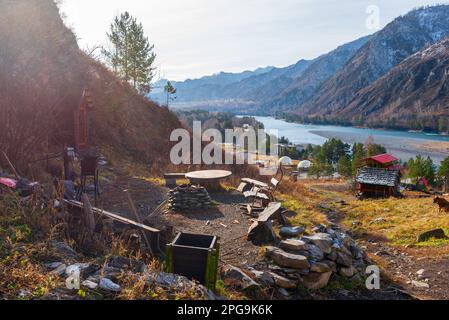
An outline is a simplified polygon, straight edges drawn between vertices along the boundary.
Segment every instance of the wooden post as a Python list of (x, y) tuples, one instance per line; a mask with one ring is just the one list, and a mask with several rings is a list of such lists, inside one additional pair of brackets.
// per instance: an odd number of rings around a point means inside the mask
[(82, 195), (82, 199), (84, 214), (85, 227), (90, 239), (92, 239), (93, 235), (94, 235), (95, 227), (96, 224), (92, 206), (87, 195), (88, 194), (83, 193)]
[[(136, 220), (139, 224), (143, 224), (139, 216), (136, 208), (130, 194), (128, 190), (124, 191), (126, 192), (128, 200), (128, 203), (132, 213), (133, 213), (136, 219)], [(148, 238), (146, 233), (142, 230), (141, 232), (144, 238), (146, 244), (151, 255), (154, 256), (154, 254), (151, 247), (151, 244)]]

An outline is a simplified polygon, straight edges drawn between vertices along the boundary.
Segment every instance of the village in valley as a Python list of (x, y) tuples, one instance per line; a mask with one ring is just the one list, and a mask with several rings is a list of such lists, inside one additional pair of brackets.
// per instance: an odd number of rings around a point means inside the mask
[[(449, 300), (449, 156), (440, 161), (423, 152), (406, 159), (370, 135), (364, 142), (347, 143), (340, 138), (326, 138), (322, 144), (294, 143), (292, 137), (270, 135), (256, 116), (237, 112), (173, 109), (177, 86), (167, 81), (163, 95), (166, 105), (150, 100), (152, 74), (142, 74), (123, 67), (122, 40), (131, 29), (141, 49), (132, 63), (148, 71), (156, 57), (141, 24), (127, 12), (116, 17), (107, 35), (114, 48), (100, 53), (80, 49), (75, 34), (63, 23), (59, 7), (51, 0), (22, 0), (15, 2), (0, 0), (0, 14), (5, 11), (5, 19), (0, 20), (0, 240), (0, 300), (414, 300)], [(236, 139), (217, 141), (227, 130), (237, 132)], [(199, 143), (195, 142), (195, 122), (201, 127)], [(205, 154), (211, 158), (233, 160), (205, 163)], [(190, 135), (194, 143), (179, 147), (184, 138), (190, 142)], [(439, 143), (447, 143), (444, 135), (438, 135)]]

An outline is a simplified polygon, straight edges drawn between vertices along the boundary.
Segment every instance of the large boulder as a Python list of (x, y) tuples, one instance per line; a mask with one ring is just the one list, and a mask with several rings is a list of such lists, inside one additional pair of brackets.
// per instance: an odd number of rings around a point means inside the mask
[(256, 245), (262, 245), (272, 243), (276, 241), (277, 239), (276, 235), (273, 229), (272, 221), (262, 222), (257, 221), (253, 223), (248, 232), (248, 240), (252, 242)]
[(311, 268), (307, 258), (305, 256), (288, 253), (279, 248), (273, 247), (266, 247), (266, 256), (274, 261), (278, 265), (283, 267), (301, 270), (302, 269), (306, 269)]

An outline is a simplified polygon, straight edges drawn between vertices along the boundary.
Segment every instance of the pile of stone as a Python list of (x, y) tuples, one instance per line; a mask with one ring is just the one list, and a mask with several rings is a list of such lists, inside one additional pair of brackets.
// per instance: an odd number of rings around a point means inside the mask
[[(312, 290), (318, 290), (326, 287), (332, 278), (337, 277), (362, 282), (368, 262), (367, 256), (349, 236), (336, 226), (331, 228), (320, 226), (314, 229), (315, 234), (305, 236), (303, 228), (292, 228), (286, 227), (281, 229), (281, 233), (285, 238), (275, 246), (267, 246), (265, 254), (266, 262), (249, 267), (241, 278), (244, 284), (243, 289), (261, 286), (274, 286), (283, 290), (295, 290), (302, 287)], [(228, 268), (224, 275), (231, 275), (235, 280), (237, 272), (235, 267)], [(292, 234), (297, 237), (291, 238)]]
[(206, 208), (212, 206), (212, 200), (207, 190), (203, 187), (191, 185), (182, 185), (170, 191), (168, 196), (169, 200), (169, 205), (170, 209), (175, 210), (185, 210), (202, 208)]

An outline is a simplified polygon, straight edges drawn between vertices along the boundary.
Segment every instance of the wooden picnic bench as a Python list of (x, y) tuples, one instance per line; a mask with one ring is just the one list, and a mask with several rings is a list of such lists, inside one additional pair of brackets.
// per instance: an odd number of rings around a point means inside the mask
[[(267, 183), (253, 179), (247, 178), (242, 179), (240, 185), (237, 190), (242, 193), (248, 199), (253, 199), (252, 207), (257, 200), (262, 202), (262, 207), (267, 207), (270, 202), (275, 202), (276, 200), (274, 194), (277, 189), (283, 178), (283, 172), (281, 164), (275, 176), (271, 179), (270, 183)], [(278, 179), (275, 178), (279, 175)]]

